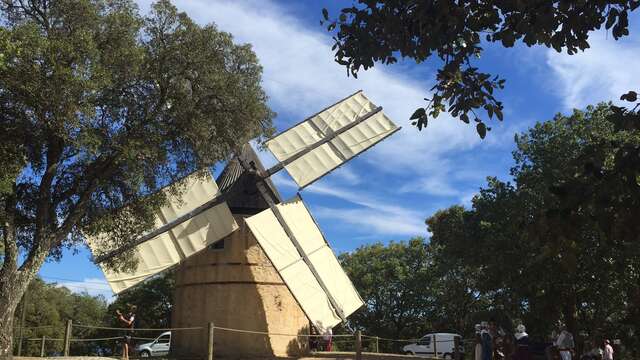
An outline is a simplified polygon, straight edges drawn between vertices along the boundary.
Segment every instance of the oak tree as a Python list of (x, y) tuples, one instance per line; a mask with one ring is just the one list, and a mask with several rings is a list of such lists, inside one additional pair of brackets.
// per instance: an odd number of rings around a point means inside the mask
[[(424, 238), (414, 238), (408, 241), (390, 243), (386, 246), (381, 243), (362, 246), (352, 252), (340, 254), (340, 262), (366, 304), (348, 319), (356, 327), (362, 329), (367, 333), (382, 337), (395, 339), (414, 338), (427, 331), (430, 324), (426, 319), (431, 319), (433, 304), (431, 285), (433, 278), (429, 266), (428, 245)], [(380, 349), (398, 351), (397, 343), (380, 342)]]
[[(640, 312), (640, 295), (637, 290), (640, 255), (637, 245), (640, 238), (640, 230), (637, 219), (640, 214), (640, 173), (636, 171), (640, 144), (640, 121), (619, 123), (621, 114), (613, 111), (610, 104), (601, 104), (582, 111), (575, 110), (570, 116), (558, 115), (552, 120), (537, 124), (526, 132), (516, 137), (515, 163), (511, 171), (515, 183), (506, 183), (492, 178), (474, 199), (470, 210), (453, 207), (437, 213), (426, 221), (432, 234), (432, 243), (442, 249), (436, 261), (476, 269), (469, 275), (475, 278), (475, 291), (487, 297), (491, 307), (501, 309), (513, 319), (524, 320), (532, 334), (548, 335), (559, 320), (563, 320), (575, 334), (584, 333), (594, 336), (616, 336), (638, 351), (638, 343), (633, 334)], [(638, 118), (634, 110), (624, 110), (623, 119)], [(459, 259), (457, 264), (449, 259)]]
[[(59, 259), (62, 248), (78, 246), (86, 236), (99, 232), (109, 234), (106, 250), (124, 244), (148, 230), (152, 224), (154, 210), (185, 189), (177, 185), (167, 192), (157, 192), (160, 188), (223, 159), (235, 148), (250, 140), (270, 133), (273, 114), (266, 104), (266, 96), (260, 85), (262, 70), (250, 45), (236, 45), (230, 34), (218, 30), (214, 24), (200, 26), (165, 0), (155, 3), (147, 16), (142, 16), (132, 0), (1, 0), (0, 5), (0, 165), (2, 172), (0, 194), (0, 234), (5, 250), (0, 272), (0, 357), (11, 355), (13, 317), (16, 307), (26, 288), (47, 258)], [(108, 264), (116, 269), (132, 264), (116, 260)]]

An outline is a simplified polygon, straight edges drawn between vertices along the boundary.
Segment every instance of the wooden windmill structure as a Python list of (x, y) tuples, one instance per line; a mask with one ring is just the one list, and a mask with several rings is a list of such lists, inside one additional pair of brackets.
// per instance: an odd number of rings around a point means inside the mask
[[(95, 257), (98, 264), (125, 251), (133, 251), (139, 262), (137, 270), (126, 273), (115, 273), (103, 267), (106, 277), (114, 292), (119, 293), (158, 273), (177, 266), (177, 275), (172, 323), (174, 327), (204, 326), (209, 322), (222, 327), (281, 334), (306, 334), (312, 325), (321, 332), (340, 323), (360, 307), (363, 303), (338, 261), (299, 193), (284, 202), (269, 177), (285, 168), (301, 190), (400, 129), (359, 90), (279, 134), (265, 143), (279, 163), (266, 170), (249, 144), (236, 152), (215, 182), (209, 176), (204, 180), (186, 177), (188, 191), (183, 194), (179, 205), (171, 203), (158, 211), (155, 229), (126, 247)], [(216, 354), (234, 356), (294, 355), (306, 350), (306, 339), (294, 336), (251, 334), (216, 331)], [(172, 350), (182, 355), (206, 355), (206, 334), (192, 334), (177, 332), (172, 339)], [(90, 246), (94, 247), (99, 242), (89, 239)]]

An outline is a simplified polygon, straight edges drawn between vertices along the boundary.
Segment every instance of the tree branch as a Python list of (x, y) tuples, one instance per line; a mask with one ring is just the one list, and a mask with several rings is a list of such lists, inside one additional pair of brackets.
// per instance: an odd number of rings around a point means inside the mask
[(63, 224), (58, 228), (54, 237), (54, 244), (59, 244), (65, 238), (72, 228), (80, 219), (84, 213), (93, 193), (97, 187), (99, 178), (107, 178), (111, 176), (116, 169), (117, 161), (119, 155), (115, 155), (100, 165), (96, 167), (92, 174), (88, 185), (80, 195), (80, 197), (78, 201), (72, 209)]
[(4, 217), (4, 221), (2, 225), (3, 231), (4, 254), (4, 258), (0, 272), (0, 279), (5, 271), (15, 270), (17, 263), (18, 248), (15, 236), (15, 226), (16, 186), (14, 182), (12, 193), (7, 195), (5, 199)]
[[(35, 4), (33, 0), (29, 0), (29, 4), (25, 4), (23, 0), (18, 0), (19, 7), (25, 15), (31, 18), (42, 26), (44, 30), (48, 32), (50, 28), (50, 24), (46, 14), (46, 0), (45, 3), (45, 8), (41, 9)], [(10, 4), (10, 0), (6, 1), (7, 6), (12, 8), (16, 8), (16, 5)]]
[(36, 229), (34, 237), (37, 242), (48, 234), (49, 221), (56, 221), (50, 219), (51, 209), (52, 205), (51, 201), (51, 186), (56, 175), (62, 154), (63, 142), (60, 138), (55, 138), (49, 144), (47, 153), (46, 170), (40, 181), (39, 189), (38, 204), (36, 214)]
[(115, 155), (110, 158), (103, 161), (98, 159), (93, 163), (93, 167), (87, 170), (88, 183), (86, 187), (79, 195), (79, 199), (61, 226), (57, 228), (54, 232), (43, 238), (37, 240), (37, 244), (29, 253), (26, 259), (20, 267), (20, 270), (34, 269), (40, 266), (53, 247), (60, 245), (80, 219), (84, 213), (93, 193), (97, 187), (99, 179), (110, 177), (116, 169), (118, 155)]

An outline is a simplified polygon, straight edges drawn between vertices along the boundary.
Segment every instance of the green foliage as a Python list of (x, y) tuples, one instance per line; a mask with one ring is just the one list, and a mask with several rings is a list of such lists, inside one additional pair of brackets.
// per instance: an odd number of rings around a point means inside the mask
[[(51, 326), (46, 328), (25, 329), (23, 336), (26, 339), (35, 339), (44, 336), (51, 339), (63, 339), (67, 319), (72, 319), (74, 324), (122, 328), (122, 324), (117, 319), (115, 315), (116, 309), (126, 313), (129, 303), (138, 307), (135, 324), (136, 328), (170, 328), (170, 320), (174, 282), (174, 272), (170, 272), (145, 282), (117, 296), (113, 302), (108, 305), (103, 297), (94, 297), (85, 293), (77, 294), (55, 284), (47, 284), (38, 278), (30, 285), (27, 294), (27, 305), (25, 321), (25, 327)], [(111, 339), (100, 341), (72, 342), (71, 353), (78, 355), (120, 355), (119, 341)], [(124, 334), (119, 330), (76, 328), (73, 333), (74, 338), (83, 339), (120, 337)], [(33, 340), (23, 340), (23, 355), (39, 356), (41, 343)], [(49, 340), (46, 344), (46, 354), (52, 354), (62, 352), (62, 342)], [(135, 337), (155, 338), (163, 331), (135, 331)], [(17, 336), (20, 322), (21, 305), (15, 316), (14, 328)]]
[[(139, 284), (118, 295), (113, 302), (109, 304), (100, 320), (101, 325), (114, 328), (122, 328), (122, 323), (116, 318), (116, 309), (126, 314), (131, 304), (137, 306), (134, 328), (167, 328), (171, 326), (170, 317), (173, 304), (174, 272), (169, 272)], [(92, 353), (100, 352), (105, 355), (117, 356), (121, 354), (121, 350), (119, 341), (110, 340), (110, 341), (92, 343), (93, 348), (89, 349)], [(160, 335), (164, 330), (155, 331), (136, 330), (133, 334), (136, 343), (148, 342)], [(104, 338), (122, 336), (124, 331), (118, 330), (105, 329), (96, 331), (94, 336)]]
[[(262, 69), (249, 45), (237, 45), (230, 34), (218, 30), (214, 24), (200, 26), (166, 0), (155, 2), (148, 16), (141, 16), (133, 0), (5, 0), (0, 3), (0, 166), (0, 234), (5, 249), (0, 277), (0, 357), (10, 348), (11, 336), (6, 329), (19, 298), (46, 258), (60, 259), (63, 248), (77, 246), (87, 237), (101, 235), (97, 243), (104, 252), (120, 247), (143, 234), (153, 225), (153, 214), (160, 206), (185, 190), (184, 184), (177, 184), (164, 191), (158, 190), (194, 172), (211, 167), (251, 139), (261, 139), (272, 132), (271, 122), (273, 114), (266, 104), (267, 98), (260, 85)], [(128, 253), (106, 264), (117, 271), (135, 266)]]
[[(362, 297), (366, 302), (366, 307), (352, 316), (350, 321), (358, 326), (366, 328), (369, 332), (380, 336), (397, 338), (415, 336), (415, 332), (426, 327), (424, 319), (431, 309), (428, 300), (429, 290), (423, 285), (429, 282), (430, 273), (428, 267), (427, 246), (422, 238), (415, 238), (408, 242), (391, 243), (387, 247), (379, 243), (361, 247), (351, 253), (341, 254), (340, 261)], [(384, 282), (379, 281), (384, 278)]]
[(640, 187), (637, 162), (640, 146), (640, 129), (636, 111), (601, 104), (584, 111), (576, 111), (570, 116), (557, 115), (553, 120), (536, 124), (532, 129), (516, 137), (515, 165), (511, 172), (516, 183), (504, 183), (493, 177), (473, 200), (471, 210), (455, 207), (439, 212), (427, 220), (433, 247), (439, 249), (436, 263), (451, 269), (475, 269), (467, 273), (473, 280), (470, 286), (481, 296), (486, 298), (490, 307), (512, 321), (524, 320), (531, 334), (537, 337), (546, 337), (560, 319), (576, 334), (586, 334), (600, 341), (603, 336), (622, 339), (627, 346), (640, 350), (639, 344), (634, 336), (640, 308), (637, 286), (639, 280), (640, 252), (637, 247), (640, 236), (637, 220), (640, 215)]
[[(0, 196), (6, 193), (11, 193), (15, 180), (25, 162), (16, 153), (16, 147), (19, 146), (13, 139), (0, 135), (0, 159), (3, 159), (3, 170), (0, 174)], [(8, 67), (7, 59), (10, 54), (15, 54), (20, 52), (19, 45), (11, 41), (10, 32), (5, 29), (0, 27), (0, 71), (4, 70)], [(0, 243), (0, 254), (4, 245)], [(3, 211), (0, 208), (0, 213)]]
[[(106, 312), (107, 306), (105, 299), (101, 297), (93, 297), (87, 294), (75, 294), (66, 288), (44, 283), (41, 279), (37, 278), (30, 285), (26, 295), (26, 304), (25, 329), (23, 335), (23, 339), (36, 339), (45, 336), (51, 339), (63, 339), (67, 320), (72, 319), (76, 324), (93, 325), (100, 325)], [(22, 356), (40, 356), (41, 341), (23, 340)], [(99, 348), (97, 343), (72, 343), (72, 351), (76, 354), (96, 354)], [(62, 352), (63, 346), (62, 341), (51, 341), (46, 341), (45, 352), (50, 355)], [(91, 338), (97, 336), (97, 330), (75, 329), (74, 337)], [(14, 326), (17, 335), (22, 311), (21, 306), (15, 317)], [(52, 326), (45, 328), (28, 329), (28, 327)]]
[[(170, 316), (173, 303), (173, 291), (175, 283), (174, 272), (169, 272), (149, 280), (118, 295), (115, 301), (108, 306), (108, 311), (105, 323), (115, 327), (120, 327), (121, 325), (115, 316), (116, 310), (126, 313), (129, 304), (137, 306), (135, 327), (144, 328), (167, 328), (171, 326)], [(160, 335), (156, 333), (155, 336)]]
[[(386, 246), (380, 243), (363, 246), (350, 253), (340, 254), (340, 262), (366, 304), (349, 318), (349, 325), (362, 330), (365, 334), (394, 339), (413, 339), (418, 338), (431, 331), (451, 331), (467, 336), (472, 335), (473, 325), (479, 321), (497, 315), (489, 311), (489, 299), (478, 292), (478, 280), (475, 275), (476, 269), (472, 266), (467, 266), (464, 259), (451, 252), (451, 247), (446, 247), (433, 239), (428, 243), (422, 238), (417, 237), (405, 242), (392, 242)], [(434, 237), (463, 237), (464, 231), (461, 226), (461, 218), (465, 210), (460, 207), (454, 207), (445, 211), (438, 212), (434, 217), (433, 227)], [(399, 352), (404, 343), (380, 341), (379, 346), (381, 351)]]
[(266, 96), (260, 86), (261, 68), (249, 45), (235, 45), (230, 34), (219, 31), (214, 25), (199, 26), (165, 0), (155, 3), (150, 14), (143, 18), (132, 1), (83, 0), (79, 1), (60, 0), (43, 2), (3, 1), (0, 33), (0, 123), (3, 130), (0, 136), (0, 165), (4, 170), (0, 195), (2, 223), (10, 225), (1, 232), (5, 241), (14, 242), (27, 253), (27, 261), (41, 262), (44, 256), (60, 257), (61, 246), (71, 246), (87, 235), (106, 234), (105, 251), (135, 238), (151, 226), (153, 209), (185, 189), (179, 186), (150, 197), (159, 189), (195, 171), (212, 165), (228, 156), (232, 150), (252, 139), (270, 134), (273, 114), (266, 105)]
[(380, 243), (362, 246), (351, 253), (340, 254), (340, 261), (366, 305), (350, 317), (350, 323), (359, 328), (364, 329), (367, 333), (389, 338), (412, 338), (429, 327), (425, 320), (430, 314), (433, 300), (430, 296), (430, 289), (424, 285), (430, 283), (429, 261), (426, 244), (422, 238), (414, 238), (408, 242), (390, 243), (387, 247)]
[(427, 102), (427, 106), (416, 111), (410, 118), (419, 129), (426, 127), (429, 117), (435, 118), (444, 110), (468, 124), (471, 117), (478, 123), (477, 130), (481, 138), (490, 130), (477, 112), (484, 110), (489, 119), (495, 115), (498, 120), (503, 120), (503, 104), (494, 97), (494, 91), (503, 88), (505, 80), (480, 71), (472, 65), (475, 57), (479, 58), (486, 44), (496, 43), (508, 48), (520, 42), (530, 46), (544, 46), (560, 52), (564, 50), (570, 55), (589, 48), (589, 33), (604, 26), (616, 40), (628, 34), (628, 14), (640, 6), (637, 0), (582, 1), (578, 2), (564, 1), (530, 2), (518, 0), (500, 1), (491, 0), (473, 1), (434, 0), (424, 1), (394, 0), (359, 0), (351, 6), (342, 9), (337, 19), (330, 19), (328, 12), (323, 8), (323, 22), (334, 36), (335, 59), (355, 77), (361, 69), (366, 70), (376, 63), (391, 64), (397, 62), (399, 56), (411, 58), (420, 63), (435, 57), (440, 61), (432, 96)]

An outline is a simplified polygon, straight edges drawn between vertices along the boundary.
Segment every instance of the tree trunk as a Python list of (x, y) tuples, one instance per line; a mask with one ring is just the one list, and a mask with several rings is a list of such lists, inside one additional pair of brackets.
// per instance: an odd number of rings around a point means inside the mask
[(18, 290), (24, 288), (17, 283), (18, 277), (16, 272), (8, 274), (3, 274), (2, 278), (0, 278), (0, 359), (11, 359), (13, 352), (13, 323), (15, 311), (25, 290), (19, 291)]
[(33, 268), (22, 270), (12, 269), (3, 269), (0, 273), (0, 360), (11, 359), (13, 352), (13, 335), (14, 317), (15, 311), (30, 283), (33, 279), (41, 264), (40, 262)]

